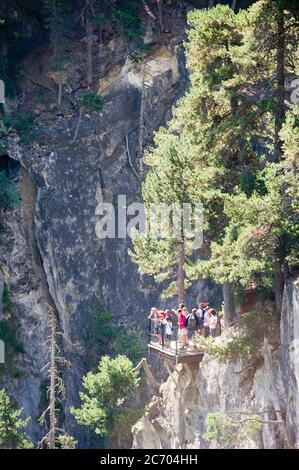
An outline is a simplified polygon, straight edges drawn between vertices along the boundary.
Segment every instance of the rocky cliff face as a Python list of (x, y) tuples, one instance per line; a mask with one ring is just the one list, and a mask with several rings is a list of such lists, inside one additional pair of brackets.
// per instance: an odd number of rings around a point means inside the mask
[(224, 364), (206, 355), (198, 367), (187, 370), (181, 365), (160, 389), (160, 394), (153, 398), (145, 415), (134, 427), (134, 448), (196, 448), (217, 447), (215, 443), (207, 443), (202, 436), (205, 431), (205, 418), (211, 412), (231, 412), (244, 411), (253, 413), (267, 411), (263, 416), (265, 421), (278, 420), (281, 424), (265, 423), (258, 438), (249, 445), (254, 448), (277, 448), (298, 447), (299, 434), (298, 407), (299, 389), (298, 348), (299, 286), (290, 278), (285, 287), (281, 321), (281, 343), (278, 349), (274, 350), (267, 340), (264, 341), (263, 354), (261, 363), (246, 367), (248, 364), (240, 362)]
[[(85, 430), (79, 428), (67, 411), (70, 405), (77, 405), (82, 376), (87, 370), (86, 357), (94, 298), (99, 299), (104, 308), (111, 311), (116, 322), (123, 326), (131, 322), (145, 332), (145, 315), (151, 305), (159, 303), (159, 292), (150, 279), (141, 279), (128, 256), (129, 239), (112, 239), (100, 240), (96, 235), (96, 206), (102, 201), (116, 203), (118, 195), (126, 195), (128, 203), (139, 200), (141, 183), (144, 174), (140, 171), (142, 154), (141, 150), (150, 142), (154, 131), (170, 118), (172, 105), (182, 94), (188, 85), (184, 62), (183, 41), (185, 36), (186, 12), (191, 8), (209, 6), (207, 1), (176, 2), (169, 0), (164, 3), (164, 33), (162, 38), (155, 34), (152, 18), (145, 16), (142, 20), (145, 33), (144, 42), (151, 47), (150, 51), (138, 64), (129, 59), (127, 41), (119, 35), (111, 33), (103, 41), (95, 35), (93, 49), (94, 87), (103, 97), (103, 108), (101, 112), (83, 111), (79, 124), (79, 107), (76, 100), (86, 89), (86, 50), (81, 31), (76, 31), (72, 46), (73, 59), (68, 66), (64, 80), (64, 96), (62, 110), (55, 109), (55, 75), (49, 73), (49, 44), (37, 35), (29, 38), (31, 52), (27, 50), (24, 73), (18, 98), (8, 103), (14, 115), (34, 114), (34, 127), (20, 135), (11, 129), (1, 143), (7, 154), (1, 157), (8, 160), (14, 178), (18, 177), (22, 202), (19, 207), (7, 215), (6, 230), (1, 229), (0, 251), (1, 267), (11, 300), (11, 313), (20, 323), (18, 333), (25, 350), (14, 358), (14, 374), (10, 370), (1, 380), (18, 405), (24, 407), (24, 415), (32, 417), (28, 432), (36, 443), (43, 433), (36, 420), (41, 411), (45, 376), (42, 370), (47, 361), (46, 340), (48, 333), (47, 319), (50, 306), (56, 311), (60, 330), (63, 334), (62, 349), (73, 365), (65, 376), (66, 393), (65, 414), (65, 429), (77, 438), (81, 447), (89, 446), (89, 437)], [(199, 281), (191, 293), (194, 302), (206, 294), (207, 285)], [(34, 30), (34, 25), (28, 25), (28, 35)]]
[[(35, 115), (34, 129), (37, 139), (23, 139), (12, 131), (2, 140), (10, 162), (19, 162), (19, 178), (22, 204), (8, 216), (6, 230), (1, 232), (1, 264), (10, 295), (13, 313), (20, 321), (19, 333), (25, 352), (16, 357), (17, 374), (14, 378), (8, 374), (4, 381), (10, 393), (24, 409), (24, 415), (33, 417), (28, 430), (34, 440), (38, 440), (42, 432), (36, 421), (40, 411), (41, 391), (45, 377), (41, 371), (47, 360), (45, 346), (49, 305), (56, 310), (63, 339), (64, 354), (73, 364), (65, 379), (67, 399), (65, 409), (77, 403), (82, 376), (88, 368), (85, 358), (94, 297), (98, 298), (104, 307), (112, 312), (115, 319), (121, 326), (131, 322), (143, 330), (146, 311), (158, 300), (158, 291), (148, 279), (141, 280), (128, 255), (129, 239), (112, 239), (100, 240), (96, 235), (96, 206), (102, 201), (116, 204), (118, 195), (126, 195), (128, 204), (140, 200), (140, 188), (143, 175), (140, 171), (140, 148), (150, 142), (153, 132), (170, 117), (171, 107), (187, 86), (182, 44), (187, 10), (192, 7), (192, 2), (186, 2), (174, 9), (170, 2), (165, 11), (165, 28), (167, 32), (162, 41), (152, 32), (151, 20), (144, 19), (145, 41), (152, 48), (144, 59), (137, 63), (129, 59), (126, 39), (114, 34), (104, 43), (97, 39), (93, 48), (93, 57), (96, 86), (103, 98), (103, 109), (100, 113), (83, 111), (76, 139), (74, 139), (79, 117), (79, 109), (74, 103), (85, 87), (86, 54), (82, 37), (75, 37), (73, 45), (74, 60), (70, 63), (64, 83), (65, 98), (62, 110), (56, 111), (54, 106), (38, 101), (37, 96), (41, 93), (51, 94), (37, 82), (53, 87), (49, 73), (49, 46), (38, 42), (26, 61), (26, 77), (22, 84), (22, 99), (10, 103), (12, 112), (24, 114), (33, 111)], [(81, 446), (88, 445), (88, 437), (79, 429), (66, 411), (65, 428), (78, 439)]]

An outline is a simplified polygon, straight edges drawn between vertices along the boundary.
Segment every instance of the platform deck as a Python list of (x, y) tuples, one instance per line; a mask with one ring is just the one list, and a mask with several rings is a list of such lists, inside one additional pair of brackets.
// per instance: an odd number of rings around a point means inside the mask
[(162, 348), (159, 344), (155, 343), (149, 343), (148, 346), (151, 353), (158, 355), (162, 358), (166, 359), (176, 365), (181, 363), (185, 363), (192, 364), (200, 363), (203, 357), (204, 353), (197, 350), (187, 350), (181, 351), (181, 350), (176, 353), (176, 351), (171, 349)]

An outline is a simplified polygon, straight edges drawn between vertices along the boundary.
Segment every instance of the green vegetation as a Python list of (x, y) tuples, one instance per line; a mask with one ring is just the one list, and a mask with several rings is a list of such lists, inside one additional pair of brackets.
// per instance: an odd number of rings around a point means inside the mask
[(198, 349), (203, 352), (210, 355), (219, 361), (225, 363), (231, 361), (235, 362), (239, 360), (247, 360), (251, 359), (257, 355), (261, 347), (264, 337), (269, 334), (272, 330), (276, 330), (278, 326), (278, 319), (274, 312), (269, 308), (264, 307), (261, 311), (254, 310), (247, 314), (241, 319), (235, 332), (235, 336), (228, 339), (226, 337), (215, 339), (211, 337), (206, 338), (196, 334), (195, 341)]
[(141, 359), (147, 355), (147, 348), (141, 340), (137, 331), (135, 330), (130, 330), (126, 331), (119, 331), (115, 338), (113, 349), (113, 355), (122, 354), (126, 356), (131, 360), (134, 365), (138, 363)]
[(80, 396), (82, 403), (81, 407), (77, 409), (71, 408), (72, 412), (80, 424), (92, 427), (98, 435), (105, 437), (109, 436), (115, 424), (120, 418), (120, 413), (124, 413), (125, 403), (136, 390), (139, 382), (138, 375), (133, 369), (132, 363), (126, 356), (120, 355), (113, 359), (106, 356), (102, 357), (98, 367), (98, 371), (94, 373), (90, 372), (83, 378), (83, 383), (86, 393), (81, 392)]
[(17, 375), (18, 371), (12, 368), (15, 355), (24, 353), (24, 346), (22, 342), (18, 339), (19, 322), (15, 318), (11, 316), (11, 303), (8, 289), (5, 283), (2, 295), (2, 311), (3, 315), (8, 316), (0, 321), (0, 339), (4, 341), (5, 347), (5, 364), (1, 365), (0, 372), (0, 376), (9, 370), (11, 374)]
[(96, 298), (93, 307), (93, 319), (90, 329), (89, 339), (87, 339), (88, 349), (91, 353), (87, 355), (87, 363), (90, 368), (95, 358), (104, 355), (101, 360), (96, 372), (89, 372), (83, 379), (83, 385), (88, 393), (80, 394), (82, 403), (81, 409), (73, 410), (78, 422), (91, 427), (102, 438), (110, 438), (121, 447), (131, 443), (131, 435), (130, 430), (132, 426), (142, 415), (144, 410), (136, 407), (134, 393), (139, 382), (138, 373), (133, 371), (133, 364), (136, 365), (147, 353), (145, 346), (139, 337), (138, 331), (134, 329), (127, 329), (114, 323), (111, 313), (104, 310)]
[(0, 448), (5, 449), (24, 449), (33, 447), (33, 445), (29, 438), (22, 431), (28, 424), (30, 418), (25, 419), (21, 419), (20, 417), (24, 411), (22, 409), (18, 410), (14, 410), (10, 399), (5, 390), (6, 389), (1, 388), (0, 391)]
[(95, 301), (93, 308), (93, 320), (90, 329), (90, 334), (88, 340), (88, 344), (90, 345), (90, 349), (96, 352), (96, 354), (107, 354), (114, 357), (120, 354), (127, 356), (131, 360), (133, 364), (137, 364), (146, 354), (146, 349), (143, 343), (139, 337), (138, 331), (134, 329), (126, 329), (113, 323), (112, 313), (103, 310), (99, 302)]
[(115, 25), (118, 31), (126, 37), (130, 39), (135, 38), (141, 34), (140, 18), (138, 14), (139, 12), (139, 8), (142, 3), (140, 0), (118, 0), (113, 3), (111, 10), (111, 20)]
[(31, 142), (36, 141), (39, 136), (37, 132), (34, 128), (34, 118), (33, 114), (29, 113), (19, 113), (15, 114), (5, 114), (3, 117), (3, 122), (7, 128), (11, 128), (16, 131), (19, 135), (22, 141), (27, 144)]
[(161, 129), (155, 138), (156, 147), (148, 150), (144, 161), (150, 165), (151, 169), (147, 176), (142, 188), (142, 193), (148, 219), (150, 232), (133, 237), (134, 251), (129, 252), (132, 259), (137, 265), (140, 273), (152, 275), (157, 282), (169, 282), (168, 286), (163, 293), (163, 297), (173, 297), (177, 291), (177, 283), (179, 283), (181, 301), (184, 301), (183, 295), (184, 289), (190, 287), (190, 282), (184, 275), (183, 268), (188, 262), (193, 251), (190, 241), (193, 242), (193, 238), (188, 239), (188, 232), (182, 227), (181, 231), (174, 230), (176, 221), (180, 223), (182, 215), (177, 213), (175, 208), (170, 212), (169, 223), (169, 230), (166, 231), (166, 227), (159, 217), (151, 214), (151, 204), (176, 204), (180, 206), (185, 203), (194, 203), (190, 194), (189, 181), (191, 176), (196, 170), (195, 161), (190, 158), (190, 146), (188, 141), (181, 142), (179, 137)]
[(63, 435), (59, 435), (57, 439), (59, 444), (59, 448), (64, 449), (75, 449), (77, 444), (77, 441), (71, 436), (67, 434), (61, 434)]
[(256, 439), (258, 434), (261, 430), (264, 423), (259, 416), (253, 413), (246, 417), (246, 419), (235, 420), (231, 417), (224, 413), (211, 413), (207, 415), (205, 422), (207, 430), (203, 437), (207, 441), (216, 443), (221, 447), (225, 446), (231, 448), (235, 448), (246, 447)]
[[(289, 104), (286, 108), (284, 85), (286, 74), (299, 74), (297, 8), (288, 2), (261, 0), (245, 11), (234, 12), (227, 6), (219, 5), (209, 10), (193, 10), (188, 16), (187, 64), (191, 81), (190, 89), (173, 110), (173, 118), (166, 129), (162, 128), (155, 134), (154, 147), (148, 150), (145, 161), (150, 168), (143, 186), (143, 196), (146, 207), (152, 202), (159, 203), (202, 202), (204, 212), (204, 246), (196, 262), (187, 250), (182, 257), (178, 249), (184, 240), (184, 233), (180, 243), (148, 236), (135, 237), (132, 258), (138, 265), (139, 271), (153, 276), (156, 281), (168, 281), (171, 285), (164, 295), (172, 296), (183, 281), (186, 289), (193, 280), (209, 278), (224, 286), (225, 304), (225, 323), (230, 325), (235, 313), (233, 294), (255, 283), (261, 291), (268, 291), (268, 298), (275, 296), (277, 314), (281, 307), (283, 276), (299, 265), (299, 177), (298, 104)], [(179, 261), (184, 262), (180, 270)]]
[(195, 339), (198, 349), (203, 352), (213, 357), (219, 361), (224, 363), (232, 361), (236, 361), (242, 359), (250, 359), (256, 351), (259, 344), (252, 334), (245, 334), (245, 335), (234, 337), (232, 340), (222, 339), (219, 341), (215, 341), (215, 339), (211, 337), (205, 338), (201, 336), (197, 335)]
[(9, 371), (12, 376), (13, 374), (17, 375), (19, 372), (12, 368), (14, 359), (17, 354), (24, 354), (24, 347), (23, 343), (19, 340), (18, 335), (19, 324), (16, 319), (10, 318), (8, 319), (4, 319), (0, 321), (0, 339), (4, 341), (5, 347), (5, 364), (1, 365), (0, 370), (0, 375), (4, 374), (5, 372)]
[(103, 101), (102, 97), (93, 92), (90, 92), (85, 94), (78, 100), (81, 106), (91, 111), (95, 111), (99, 112), (102, 110), (103, 106)]
[(28, 49), (28, 25), (30, 21), (34, 33), (42, 27), (42, 19), (41, 14), (42, 4), (42, 0), (15, 0), (13, 10), (11, 7), (9, 0), (4, 0), (1, 4), (0, 17), (0, 78), (5, 81), (6, 95), (10, 98), (20, 91), (18, 78), (22, 63)]
[(18, 189), (16, 183), (9, 178), (5, 171), (0, 171), (0, 209), (5, 210), (14, 207), (18, 204), (20, 198)]

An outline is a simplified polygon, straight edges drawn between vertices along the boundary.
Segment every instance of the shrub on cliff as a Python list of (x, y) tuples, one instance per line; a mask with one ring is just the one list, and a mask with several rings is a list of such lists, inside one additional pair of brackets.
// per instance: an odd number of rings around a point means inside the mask
[(81, 392), (80, 396), (82, 404), (80, 408), (71, 408), (71, 412), (75, 417), (78, 423), (93, 428), (96, 433), (103, 437), (109, 436), (120, 414), (123, 412), (125, 400), (129, 398), (137, 388), (139, 381), (137, 373), (134, 371), (132, 363), (127, 357), (120, 355), (113, 359), (106, 356), (102, 357), (98, 367), (98, 371), (94, 373), (90, 371), (83, 379), (83, 383), (86, 393)]
[(14, 182), (9, 178), (5, 172), (6, 171), (0, 171), (0, 209), (8, 209), (15, 206), (18, 203), (19, 199), (19, 195), (15, 182)]
[(258, 434), (261, 430), (263, 423), (261, 419), (258, 415), (248, 413), (245, 419), (236, 420), (224, 413), (211, 413), (207, 415), (205, 422), (207, 430), (203, 437), (206, 441), (215, 442), (222, 447), (224, 446), (238, 448), (243, 446), (247, 446), (256, 439)]
[(259, 344), (255, 337), (251, 334), (246, 334), (242, 336), (237, 336), (229, 340), (223, 338), (216, 340), (211, 337), (206, 338), (197, 335), (195, 339), (197, 347), (199, 350), (213, 357), (222, 362), (236, 361), (240, 359), (250, 359), (254, 353), (257, 349)]
[(20, 449), (31, 448), (33, 445), (27, 435), (20, 430), (25, 429), (30, 419), (30, 418), (25, 419), (21, 419), (20, 417), (23, 411), (22, 409), (14, 410), (10, 399), (3, 387), (0, 391), (0, 448), (9, 449), (15, 448)]

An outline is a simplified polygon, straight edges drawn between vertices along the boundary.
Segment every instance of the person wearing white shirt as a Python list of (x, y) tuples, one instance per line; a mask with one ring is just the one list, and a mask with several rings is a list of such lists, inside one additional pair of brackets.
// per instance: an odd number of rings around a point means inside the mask
[(209, 328), (211, 336), (214, 338), (216, 337), (216, 331), (218, 320), (217, 313), (215, 309), (210, 309), (209, 314), (210, 312), (210, 316), (208, 320)]
[(211, 316), (210, 310), (212, 309), (207, 309), (207, 310), (204, 316), (204, 337), (207, 338), (210, 334), (210, 325), (209, 321)]

